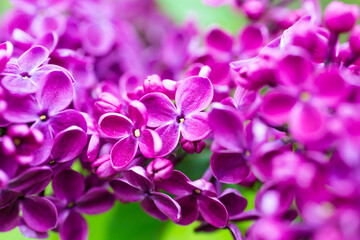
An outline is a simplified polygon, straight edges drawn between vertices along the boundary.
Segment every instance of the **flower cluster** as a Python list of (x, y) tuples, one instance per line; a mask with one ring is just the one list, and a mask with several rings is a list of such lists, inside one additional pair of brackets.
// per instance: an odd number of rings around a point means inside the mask
[[(359, 13), (359, 6), (333, 1), (327, 6), (322, 17), (318, 0), (303, 0), (299, 9), (289, 7), (290, 1), (246, 0), (242, 1), (206, 0), (202, 2), (215, 7), (226, 3), (249, 18), (249, 22), (236, 37), (219, 27), (212, 27), (203, 33), (192, 20), (179, 27), (161, 13), (154, 0), (127, 0), (119, 1), (97, 0), (34, 0), (11, 0), (14, 7), (4, 15), (1, 22), (0, 53), (0, 233), (18, 227), (25, 237), (46, 238), (49, 231), (59, 232), (61, 240), (84, 240), (88, 238), (88, 226), (83, 214), (98, 214), (110, 210), (116, 200), (122, 203), (138, 202), (146, 213), (162, 221), (170, 220), (179, 225), (187, 225), (197, 221), (201, 222), (196, 231), (213, 231), (227, 228), (236, 240), (245, 238), (250, 240), (341, 239), (356, 240), (360, 235), (360, 144), (360, 61), (360, 26), (356, 26)], [(193, 162), (205, 149), (211, 152), (208, 168), (200, 179), (191, 179), (177, 168), (187, 155), (193, 155)], [(237, 190), (261, 186), (257, 191), (253, 209), (245, 210), (249, 200)], [(250, 220), (254, 223), (244, 232), (240, 232), (237, 223)], [(340, 43), (339, 35), (350, 32), (348, 42)], [(73, 168), (75, 160), (82, 168)]]

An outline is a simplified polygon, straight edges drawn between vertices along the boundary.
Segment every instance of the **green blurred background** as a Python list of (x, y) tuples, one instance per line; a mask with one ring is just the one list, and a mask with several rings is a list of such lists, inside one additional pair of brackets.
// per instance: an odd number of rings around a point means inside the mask
[[(117, 202), (112, 210), (104, 214), (93, 216), (86, 216), (89, 227), (89, 240), (114, 240), (119, 239), (142, 240), (182, 240), (189, 239), (193, 240), (232, 239), (231, 234), (226, 230), (219, 230), (213, 233), (195, 233), (193, 230), (198, 226), (197, 222), (189, 226), (179, 226), (169, 221), (165, 222), (161, 222), (152, 218), (143, 212), (137, 203), (134, 203), (122, 205)], [(200, 27), (204, 30), (212, 24), (216, 24), (221, 26), (233, 33), (237, 33), (240, 27), (247, 22), (244, 18), (227, 6), (217, 8), (213, 8), (203, 5), (201, 0), (157, 0), (162, 10), (170, 17), (180, 24), (189, 17), (197, 19)], [(208, 166), (209, 157), (211, 153), (205, 150), (202, 154), (185, 158), (183, 162), (179, 165), (179, 169), (185, 172), (192, 180), (199, 179)], [(21, 234), (17, 228), (7, 233), (0, 233), (0, 240), (20, 240), (25, 239)], [(252, 209), (255, 195), (257, 189), (247, 189), (241, 188), (240, 191), (248, 200), (248, 205), (247, 209)], [(2, 14), (11, 7), (8, 0), (0, 0), (0, 14)], [(246, 222), (238, 225), (243, 232), (252, 222)], [(50, 240), (60, 239), (56, 233), (50, 233)], [(321, 0), (322, 5), (325, 6), (332, 0)], [(354, 0), (342, 0), (347, 3), (354, 3)]]

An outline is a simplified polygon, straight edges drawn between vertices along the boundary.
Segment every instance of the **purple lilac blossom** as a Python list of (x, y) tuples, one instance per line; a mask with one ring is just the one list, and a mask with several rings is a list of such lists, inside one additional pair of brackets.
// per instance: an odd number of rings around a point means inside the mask
[[(203, 0), (204, 4), (214, 7), (226, 5), (249, 20), (239, 30), (236, 36), (220, 25), (202, 30), (192, 18), (180, 26), (163, 14), (154, 0), (82, 0), (10, 0), (14, 7), (1, 18), (0, 55), (0, 232), (6, 232), (17, 227), (26, 238), (47, 238), (50, 231), (58, 232), (61, 240), (91, 239), (84, 214), (99, 214), (111, 209), (116, 198), (120, 203), (137, 202), (147, 214), (162, 221), (169, 220), (182, 226), (198, 221), (195, 231), (211, 232), (226, 228), (236, 240), (358, 239), (360, 235), (360, 180), (359, 176), (360, 160), (360, 26), (356, 24), (359, 14), (359, 5), (333, 1), (322, 11), (319, 0), (301, 0), (299, 8), (289, 4), (293, 1), (241, 0)], [(248, 229), (238, 227), (236, 223), (250, 221)], [(205, 168), (198, 171), (198, 159)], [(203, 173), (201, 178), (188, 178)]]

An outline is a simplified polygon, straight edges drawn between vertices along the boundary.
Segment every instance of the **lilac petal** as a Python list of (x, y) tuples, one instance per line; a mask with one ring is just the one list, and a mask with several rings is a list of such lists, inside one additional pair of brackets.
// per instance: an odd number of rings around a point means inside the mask
[(102, 132), (103, 132), (110, 137), (115, 138), (119, 138), (130, 135), (133, 128), (133, 124), (130, 119), (129, 119), (123, 115), (116, 113), (107, 113), (103, 115), (102, 115), (99, 120), (99, 125)]
[(250, 170), (245, 159), (244, 158), (243, 153), (223, 152), (214, 152), (211, 157), (210, 161), (210, 165), (213, 173), (216, 179), (221, 182), (228, 183), (238, 183), (245, 179), (249, 174)]
[(343, 79), (339, 73), (339, 72), (332, 70), (334, 71), (329, 71), (321, 73), (314, 79), (314, 87), (316, 88), (318, 96), (323, 99), (326, 103), (330, 104), (334, 104), (338, 103), (345, 94), (343, 93), (346, 93), (346, 87), (344, 79)]
[(34, 75), (30, 78), (25, 78), (19, 75), (19, 74), (17, 75), (10, 75), (4, 76), (4, 77), (1, 81), (2, 85), (10, 92), (16, 95), (25, 95), (27, 94), (36, 92), (38, 88), (37, 89), (37, 84), (38, 80)]
[(73, 88), (71, 81), (66, 74), (61, 71), (56, 70), (48, 73), (41, 78), (39, 82), (39, 90), (37, 91), (36, 98), (39, 104), (43, 110), (47, 110), (49, 115), (56, 113), (66, 108), (71, 102), (73, 98), (74, 93)]
[(1, 208), (0, 211), (0, 232), (6, 232), (14, 228), (18, 225), (19, 217), (19, 205), (18, 203), (14, 203), (4, 208)]
[(182, 125), (181, 129), (181, 133), (184, 138), (190, 141), (196, 141), (201, 140), (205, 138), (209, 135), (210, 131), (210, 126), (209, 128), (207, 117), (207, 113), (203, 112), (199, 112), (201, 113), (190, 114), (192, 115), (186, 117)]
[(212, 84), (208, 78), (201, 77), (195, 76), (197, 77), (190, 77), (180, 82), (176, 92), (175, 100), (177, 108), (181, 110), (181, 114), (185, 116), (189, 115), (190, 113), (199, 112), (207, 107), (211, 103), (213, 96), (213, 88)]
[(160, 157), (165, 156), (172, 152), (176, 147), (179, 141), (180, 135), (180, 126), (176, 123), (172, 123), (165, 125), (156, 129), (155, 131), (159, 136), (161, 140), (162, 144), (162, 148), (161, 149), (156, 155)]
[(79, 198), (76, 204), (76, 208), (79, 212), (87, 214), (97, 214), (105, 212), (112, 208), (114, 204), (114, 198), (112, 194), (107, 190), (104, 188), (100, 187), (96, 187), (91, 189), (84, 194), (84, 195)]
[(14, 203), (18, 198), (21, 194), (20, 192), (13, 191), (11, 190), (3, 189), (1, 190), (0, 191), (0, 209), (1, 209), (10, 205)]
[(86, 153), (87, 153), (87, 159), (90, 163), (91, 162), (95, 161), (99, 153), (100, 149), (100, 138), (98, 133), (93, 133), (95, 134), (91, 135), (88, 145)]
[(33, 194), (38, 193), (45, 189), (45, 188), (51, 180), (52, 172), (50, 168), (46, 166), (41, 166), (43, 167), (33, 167), (26, 170), (18, 176), (10, 181), (8, 187), (13, 190), (21, 192), (28, 192), (29, 194)]
[(131, 137), (126, 137), (119, 140), (113, 147), (110, 154), (111, 156), (111, 162), (114, 169), (118, 170), (122, 170), (124, 169), (131, 163), (135, 156), (136, 152), (138, 148), (138, 142), (134, 138), (130, 136)]
[(138, 101), (133, 101), (129, 104), (128, 109), (129, 117), (133, 123), (135, 128), (138, 129), (143, 129), (146, 127), (148, 120), (148, 116), (146, 108), (144, 104)]
[(140, 166), (134, 166), (128, 170), (123, 172), (123, 175), (130, 184), (143, 190), (144, 191), (154, 190), (152, 189), (154, 188), (153, 184), (149, 178), (147, 177), (145, 169)]
[(50, 53), (52, 53), (56, 47), (58, 43), (59, 39), (58, 34), (57, 36), (56, 32), (50, 32), (41, 37), (41, 38), (38, 43), (38, 44), (43, 46), (47, 48), (48, 49)]
[(285, 55), (283, 59), (279, 63), (278, 69), (280, 81), (284, 84), (288, 86), (297, 86), (306, 82), (312, 72), (312, 66), (308, 56), (306, 52), (300, 51), (294, 49), (290, 54)]
[(80, 214), (73, 210), (70, 210), (70, 211), (64, 222), (60, 225), (59, 231), (60, 237), (63, 240), (87, 240), (88, 238), (88, 226), (86, 220)]
[(115, 197), (121, 202), (123, 203), (132, 202), (136, 202), (144, 198), (145, 196), (144, 192), (138, 188), (135, 187), (131, 185), (127, 182), (121, 179), (114, 179), (110, 181), (110, 185), (112, 188), (114, 192)]
[(228, 226), (228, 228), (230, 231), (232, 235), (234, 240), (243, 240), (243, 238), (240, 230), (236, 224), (232, 223), (231, 222)]
[(290, 126), (290, 131), (293, 135), (296, 140), (303, 142), (316, 141), (320, 139), (325, 135), (326, 131), (325, 125), (326, 123), (325, 117), (319, 110), (313, 106), (308, 104), (297, 104), (294, 108), (291, 114), (289, 128)]
[(50, 117), (49, 122), (50, 125), (55, 135), (69, 127), (74, 126), (80, 127), (84, 132), (87, 132), (87, 124), (85, 119), (83, 115), (79, 112), (75, 110), (71, 109), (67, 109), (67, 110), (62, 111)]
[(177, 113), (175, 107), (169, 98), (165, 95), (161, 93), (152, 93), (144, 95), (140, 100), (145, 106), (148, 113), (148, 121), (147, 125), (150, 127), (158, 127), (168, 123), (176, 121), (176, 119)]
[(233, 46), (233, 40), (232, 36), (231, 36), (222, 30), (220, 29), (212, 29), (206, 36), (206, 43), (208, 46), (220, 51), (227, 52), (227, 53), (231, 51)]
[(80, 128), (76, 126), (72, 126), (64, 130), (57, 135), (54, 140), (54, 144), (51, 153), (51, 157), (53, 161), (60, 162), (64, 162), (72, 160), (80, 154), (86, 145), (87, 141), (87, 137), (85, 132)]
[(40, 66), (48, 57), (49, 56), (49, 52), (45, 47), (41, 46), (34, 46), (22, 55), (21, 55), (17, 61), (18, 64), (22, 71), (29, 73)]
[(53, 146), (53, 140), (54, 142), (52, 131), (51, 132), (47, 123), (43, 124), (42, 122), (36, 122), (32, 127), (41, 131), (44, 137), (43, 142), (40, 147), (33, 151), (34, 157), (33, 161), (31, 164), (32, 166), (36, 166), (41, 164), (45, 162), (51, 154), (51, 150)]
[(12, 95), (8, 95), (10, 96), (7, 96), (7, 103), (8, 105), (6, 110), (2, 114), (5, 119), (10, 122), (15, 123), (26, 123), (33, 122), (39, 119), (38, 113), (40, 112), (40, 108), (38, 105), (30, 95), (28, 95), (24, 97), (16, 97)]
[(260, 110), (262, 116), (271, 124), (277, 125), (281, 125), (287, 122), (288, 120), (291, 109), (293, 108), (297, 100), (292, 96), (286, 93), (279, 92), (275, 91), (272, 91), (267, 94), (263, 99), (263, 101)]
[(191, 193), (194, 188), (194, 187), (189, 184), (190, 180), (186, 175), (181, 172), (177, 170), (174, 170), (170, 178), (167, 179), (159, 182), (158, 183), (159, 188), (160, 188), (171, 194), (173, 194), (179, 196)]
[(140, 201), (140, 205), (146, 213), (147, 213), (153, 217), (158, 219), (162, 221), (166, 221), (168, 218), (165, 214), (161, 212), (155, 204), (150, 198), (147, 197)]
[(141, 132), (141, 135), (139, 139), (139, 147), (142, 154), (147, 158), (152, 158), (161, 150), (162, 144), (161, 138), (159, 136), (156, 132), (148, 129), (146, 129)]
[(167, 195), (162, 193), (154, 193), (151, 195), (151, 199), (155, 202), (154, 203), (159, 210), (173, 221), (176, 222), (181, 218), (181, 209), (179, 204), (174, 200)]
[(199, 206), (199, 210), (203, 218), (209, 223), (214, 226), (219, 228), (223, 228), (227, 225), (229, 217), (228, 213), (225, 207), (218, 199), (210, 197), (204, 195), (200, 195), (199, 198), (198, 202)]
[(79, 173), (75, 171), (71, 170), (63, 170), (55, 175), (52, 182), (52, 186), (56, 197), (68, 203), (73, 202), (74, 202), (84, 193), (85, 189), (85, 180), (83, 176)]
[(244, 211), (247, 205), (247, 199), (242, 196), (239, 191), (235, 189), (228, 188), (224, 190), (224, 191), (219, 198), (219, 200), (223, 203), (226, 208), (228, 212), (230, 217), (238, 214)]
[(11, 57), (13, 53), (13, 45), (12, 43), (7, 41), (8, 42), (1, 43), (0, 46), (0, 72), (2, 72), (6, 66), (6, 65), (8, 61)]
[(238, 215), (231, 216), (228, 218), (232, 221), (241, 221), (254, 220), (258, 219), (261, 215), (261, 214), (258, 210), (254, 209), (251, 210), (237, 214)]
[(216, 143), (223, 147), (227, 149), (238, 151), (242, 151), (242, 140), (241, 138), (243, 134), (243, 123), (238, 114), (233, 108), (229, 107), (219, 104), (214, 104), (211, 111), (208, 116), (208, 122), (213, 134)]
[(20, 206), (23, 214), (23, 218), (27, 225), (32, 229), (39, 232), (45, 232), (55, 227), (57, 223), (57, 219), (58, 215), (55, 205), (49, 200), (43, 197), (27, 197), (20, 201)]
[(177, 224), (182, 225), (187, 225), (193, 223), (198, 217), (199, 216), (198, 203), (197, 199), (191, 194), (176, 199), (181, 208), (181, 217), (180, 221), (177, 222)]
[(49, 234), (46, 232), (39, 232), (35, 231), (28, 226), (27, 225), (23, 219), (20, 219), (19, 224), (18, 226), (20, 231), (25, 238), (45, 239), (47, 239), (49, 237)]

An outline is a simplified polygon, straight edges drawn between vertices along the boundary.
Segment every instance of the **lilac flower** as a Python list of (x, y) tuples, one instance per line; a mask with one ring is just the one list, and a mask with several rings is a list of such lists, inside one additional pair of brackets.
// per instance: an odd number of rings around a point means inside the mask
[(151, 179), (152, 179), (156, 182), (166, 179), (167, 179), (170, 177), (171, 177), (173, 170), (173, 165), (171, 161), (167, 159), (161, 158), (157, 158), (148, 164), (148, 165), (146, 169), (147, 176)]
[(110, 182), (110, 184), (114, 191), (115, 196), (119, 201), (124, 202), (135, 202), (140, 201), (140, 206), (150, 215), (163, 221), (167, 220), (169, 217), (173, 222), (178, 222), (181, 217), (181, 212), (179, 204), (171, 198), (165, 194), (155, 191), (155, 186), (151, 180), (146, 176), (146, 172), (143, 168), (139, 166), (135, 166), (130, 169), (123, 172), (125, 179), (115, 179)]
[[(39, 83), (39, 90), (36, 94), (35, 99), (28, 95), (23, 97), (8, 96), (8, 110), (3, 115), (6, 120), (16, 123), (31, 122), (35, 122), (32, 127), (41, 130), (44, 136), (44, 144), (35, 153), (33, 165), (37, 165), (45, 162), (51, 153), (53, 159), (57, 161), (66, 161), (71, 160), (81, 152), (87, 141), (85, 132), (87, 127), (84, 117), (79, 113), (74, 110), (69, 110), (61, 111), (71, 103), (73, 94), (73, 88), (70, 79), (61, 71), (51, 71), (43, 77)], [(73, 149), (73, 151), (64, 151), (64, 149)]]
[(134, 101), (129, 104), (128, 113), (129, 111), (129, 118), (123, 115), (115, 113), (108, 113), (103, 115), (99, 120), (99, 125), (102, 131), (107, 135), (111, 137), (120, 139), (113, 147), (110, 154), (112, 166), (117, 170), (122, 170), (129, 166), (134, 158), (138, 148), (145, 157), (150, 158), (155, 156), (161, 148), (161, 140), (156, 132), (146, 128), (146, 124), (148, 123), (148, 114), (145, 107), (141, 102)]
[(180, 82), (176, 92), (175, 98), (176, 108), (167, 96), (161, 93), (151, 93), (147, 94), (139, 100), (145, 105), (148, 112), (149, 119), (147, 125), (156, 128), (155, 132), (159, 135), (163, 143), (162, 148), (158, 154), (158, 156), (165, 156), (174, 150), (179, 141), (180, 135), (180, 131), (183, 137), (191, 141), (196, 141), (204, 139), (209, 134), (210, 130), (207, 121), (207, 114), (201, 111), (207, 107), (211, 101), (213, 96), (213, 88), (209, 79), (201, 77), (190, 77)]
[(69, 73), (64, 69), (58, 66), (54, 65), (46, 65), (42, 66), (47, 60), (49, 55), (49, 51), (43, 46), (38, 45), (31, 48), (20, 56), (15, 63), (8, 63), (3, 73), (5, 76), (2, 80), (3, 86), (13, 94), (23, 95), (29, 93), (34, 93), (38, 89), (38, 85), (41, 78), (50, 71), (54, 70), (63, 71), (65, 75), (69, 80), (69, 81), (73, 81), (73, 79)]
[(359, 9), (357, 5), (355, 4), (352, 5), (337, 1), (332, 1), (326, 8), (324, 14), (324, 21), (327, 27), (332, 31), (337, 33), (346, 32), (350, 31), (352, 29), (356, 22), (359, 14)]
[(1, 143), (3, 150), (6, 155), (11, 156), (20, 164), (25, 165), (33, 162), (34, 158), (34, 151), (39, 148), (43, 141), (43, 134), (37, 129), (30, 129), (25, 123), (20, 125), (13, 125), (9, 127), (7, 131), (7, 135), (3, 136), (1, 139)]
[(178, 224), (183, 225), (188, 225), (198, 219), (200, 214), (207, 222), (216, 227), (221, 228), (225, 227), (228, 223), (229, 215), (225, 207), (216, 197), (214, 186), (210, 183), (202, 179), (192, 182), (182, 173), (175, 170), (170, 178), (158, 183), (159, 187), (172, 194), (178, 196), (176, 200), (181, 207), (181, 218)]
[(54, 196), (48, 198), (56, 205), (59, 212), (59, 219), (58, 228), (61, 239), (68, 240), (73, 239), (86, 240), (88, 235), (88, 228), (85, 218), (80, 214), (90, 214), (90, 215), (102, 213), (107, 211), (114, 205), (114, 199), (111, 193), (103, 187), (94, 187), (87, 191), (85, 191), (85, 179), (81, 174), (72, 170), (63, 170), (54, 176), (52, 184), (54, 192)]
[(19, 222), (19, 213), (21, 209), (23, 219), (26, 225), (34, 231), (41, 232), (45, 232), (56, 227), (58, 216), (55, 205), (50, 201), (44, 197), (32, 196), (39, 193), (44, 190), (51, 180), (52, 170), (48, 167), (35, 167), (26, 170), (8, 182), (8, 187), (0, 191), (0, 231), (8, 231), (16, 227)]

